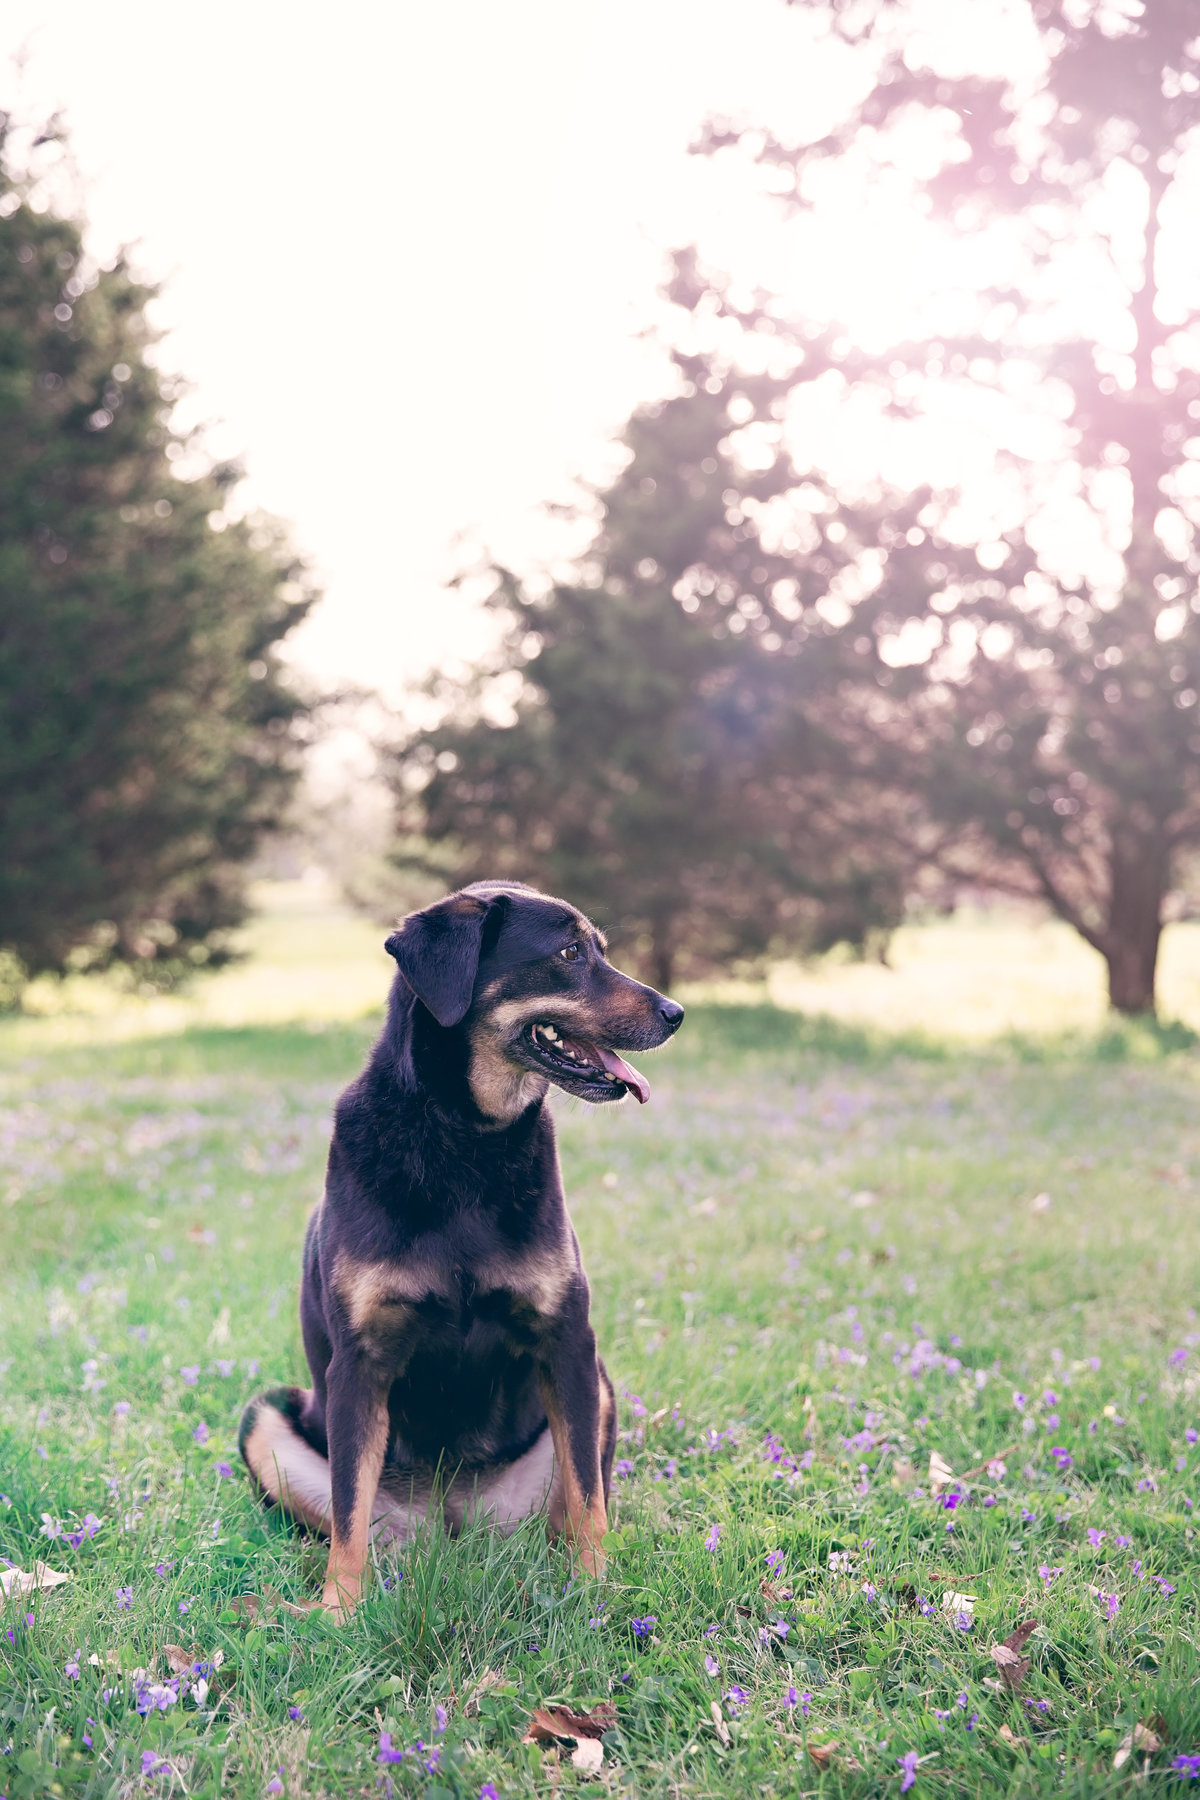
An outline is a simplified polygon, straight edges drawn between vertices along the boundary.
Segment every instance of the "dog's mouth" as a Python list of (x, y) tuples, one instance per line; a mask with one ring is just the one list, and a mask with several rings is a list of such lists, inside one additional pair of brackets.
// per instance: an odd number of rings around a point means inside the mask
[(632, 1092), (641, 1105), (649, 1099), (650, 1089), (646, 1079), (613, 1050), (588, 1040), (561, 1032), (553, 1023), (543, 1021), (530, 1024), (524, 1032), (525, 1043), (538, 1064), (555, 1079), (590, 1088), (597, 1093), (619, 1097), (624, 1091)]

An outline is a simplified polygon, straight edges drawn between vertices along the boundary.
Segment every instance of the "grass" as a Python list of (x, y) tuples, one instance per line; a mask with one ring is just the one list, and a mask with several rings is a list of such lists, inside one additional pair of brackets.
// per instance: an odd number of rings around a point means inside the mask
[[(232, 1450), (241, 1405), (261, 1385), (304, 1375), (295, 1306), (299, 1235), (319, 1187), (331, 1103), (367, 1047), (375, 935), (291, 894), (287, 913), (258, 927), (259, 958), (185, 1002), (146, 1002), (11, 1021), (0, 1030), (0, 1247), (6, 1274), (0, 1347), (0, 1553), (25, 1570), (41, 1557), (72, 1580), (7, 1608), (0, 1623), (0, 1792), (6, 1796), (144, 1794), (347, 1794), (498, 1795), (898, 1795), (907, 1753), (922, 1758), (910, 1795), (1109, 1795), (1141, 1784), (1144, 1755), (1113, 1771), (1114, 1752), (1135, 1722), (1154, 1724), (1153, 1775), (1200, 1748), (1193, 1486), (1200, 1396), (1197, 1055), (1187, 1032), (1108, 1031), (1015, 1013), (990, 1040), (929, 1028), (952, 1015), (904, 1001), (881, 1028), (848, 1001), (815, 1018), (763, 1003), (699, 1002), (673, 1049), (646, 1064), (654, 1096), (645, 1110), (559, 1108), (566, 1183), (591, 1278), (598, 1338), (622, 1396), (615, 1534), (606, 1582), (579, 1581), (536, 1522), (512, 1537), (431, 1538), (401, 1554), (348, 1627), (275, 1606), (315, 1594), (324, 1555), (256, 1505)], [(520, 1740), (533, 1705), (607, 1700), (618, 1710), (599, 1778)], [(139, 1715), (133, 1693), (168, 1676), (168, 1642), (219, 1665), (206, 1694)], [(990, 1646), (1034, 1618), (1022, 1691), (1000, 1689)], [(969, 1475), (953, 1510), (928, 1493), (931, 1452), (965, 1474), (1003, 1450), (1004, 1476)], [(947, 1592), (977, 1596), (969, 1622), (942, 1610)], [(379, 1764), (380, 1735), (424, 1751)]]

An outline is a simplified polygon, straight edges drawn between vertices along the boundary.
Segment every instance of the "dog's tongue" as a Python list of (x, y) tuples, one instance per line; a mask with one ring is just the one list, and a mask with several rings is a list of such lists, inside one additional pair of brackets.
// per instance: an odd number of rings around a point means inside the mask
[(650, 1094), (649, 1084), (642, 1075), (613, 1051), (598, 1045), (593, 1045), (592, 1048), (606, 1072), (615, 1076), (624, 1083), (635, 1096), (640, 1104), (644, 1104), (648, 1101)]

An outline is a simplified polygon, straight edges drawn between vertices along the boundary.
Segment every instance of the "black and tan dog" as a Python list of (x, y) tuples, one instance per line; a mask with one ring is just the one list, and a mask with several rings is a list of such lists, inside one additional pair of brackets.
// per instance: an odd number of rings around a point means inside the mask
[(324, 1195), (306, 1234), (300, 1311), (312, 1389), (279, 1388), (251, 1402), (241, 1422), (241, 1452), (264, 1493), (332, 1540), (322, 1604), (340, 1618), (354, 1607), (367, 1574), (371, 1541), (405, 1538), (436, 1510), (450, 1530), (479, 1515), (507, 1527), (545, 1506), (551, 1528), (572, 1540), (584, 1569), (600, 1574), (615, 1434), (613, 1394), (589, 1321), (589, 1291), (563, 1195), (552, 1120), (544, 1103), (550, 1082), (591, 1103), (649, 1096), (645, 1079), (616, 1053), (661, 1045), (682, 1022), (683, 1008), (610, 966), (601, 934), (570, 905), (517, 884), (484, 882), (411, 915), (385, 945), (398, 964), (384, 1029), (366, 1068), (338, 1102)]

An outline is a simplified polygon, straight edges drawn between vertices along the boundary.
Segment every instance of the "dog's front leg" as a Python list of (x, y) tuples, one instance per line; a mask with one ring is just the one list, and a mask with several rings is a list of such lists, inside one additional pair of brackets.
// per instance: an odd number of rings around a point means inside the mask
[(541, 1360), (541, 1390), (554, 1445), (556, 1472), (550, 1518), (551, 1529), (564, 1532), (575, 1548), (581, 1566), (594, 1576), (604, 1574), (603, 1540), (607, 1527), (601, 1448), (607, 1427), (606, 1411), (611, 1405), (607, 1389), (601, 1384), (595, 1339), (585, 1312), (582, 1317), (561, 1319), (544, 1344)]
[(388, 1443), (388, 1383), (382, 1380), (377, 1366), (368, 1358), (349, 1351), (335, 1355), (327, 1371), (326, 1417), (331, 1479), (332, 1519), (331, 1544), (322, 1604), (338, 1621), (345, 1619), (357, 1604), (367, 1572), (369, 1553), (369, 1527)]

